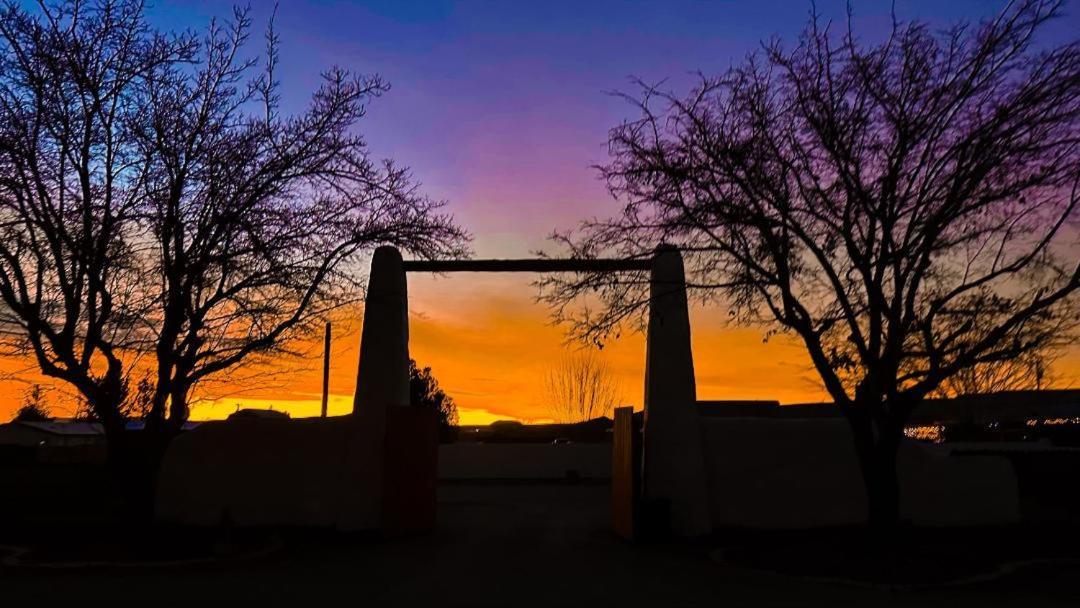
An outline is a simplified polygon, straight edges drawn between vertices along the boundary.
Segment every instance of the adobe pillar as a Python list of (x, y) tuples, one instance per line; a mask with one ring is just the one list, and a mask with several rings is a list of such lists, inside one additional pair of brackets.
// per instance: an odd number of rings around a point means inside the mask
[(353, 413), (353, 428), (346, 452), (339, 528), (360, 530), (380, 528), (382, 521), (384, 466), (388, 407), (409, 406), (408, 345), (408, 309), (406, 279), (399, 250), (389, 245), (375, 249), (372, 260), (365, 302)]
[(643, 496), (646, 500), (666, 504), (669, 511), (671, 532), (681, 536), (700, 536), (711, 532), (701, 435), (696, 404), (696, 391), (691, 344), (686, 287), (682, 256), (675, 247), (663, 246), (657, 249), (652, 265), (650, 280), (650, 308), (646, 349)]
[(390, 405), (409, 406), (409, 385), (408, 314), (407, 283), (400, 252), (392, 246), (381, 246), (374, 251), (365, 302), (353, 415), (362, 417), (366, 415), (385, 415), (385, 408)]

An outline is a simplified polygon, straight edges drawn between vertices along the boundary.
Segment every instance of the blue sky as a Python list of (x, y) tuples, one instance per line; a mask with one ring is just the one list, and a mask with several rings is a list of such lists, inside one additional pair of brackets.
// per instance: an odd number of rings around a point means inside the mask
[[(811, 3), (803, 0), (603, 2), (362, 2), (281, 0), (278, 10), (278, 29), (282, 39), (282, 77), (286, 110), (301, 108), (323, 68), (334, 64), (367, 73), (377, 72), (391, 81), (391, 93), (373, 105), (363, 128), (375, 152), (411, 166), (432, 197), (445, 198), (477, 235), (476, 250), (482, 254), (523, 254), (542, 245), (544, 235), (579, 218), (583, 208), (599, 213), (612, 206), (590, 166), (605, 159), (606, 130), (631, 114), (629, 106), (607, 93), (630, 89), (628, 78), (635, 75), (651, 82), (666, 79), (678, 89), (692, 71), (719, 72), (774, 34), (792, 41), (806, 22)], [(996, 14), (1004, 3), (985, 0), (896, 1), (897, 17), (923, 19), (944, 26), (958, 19), (976, 19)], [(207, 0), (195, 2), (159, 1), (149, 12), (164, 28), (201, 27), (213, 16), (229, 15), (233, 3)], [(881, 36), (890, 21), (890, 1), (853, 1), (856, 29), (865, 37)], [(1070, 16), (1047, 29), (1046, 41), (1066, 40), (1078, 22)], [(844, 21), (845, 1), (821, 0), (816, 4), (824, 18)], [(263, 27), (274, 4), (260, 1), (252, 5), (256, 27)]]

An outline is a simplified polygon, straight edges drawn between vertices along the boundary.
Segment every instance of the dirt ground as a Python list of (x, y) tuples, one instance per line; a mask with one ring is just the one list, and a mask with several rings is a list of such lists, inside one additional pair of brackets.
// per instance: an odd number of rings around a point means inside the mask
[(888, 590), (819, 582), (749, 570), (717, 561), (712, 547), (658, 544), (636, 545), (621, 541), (609, 532), (609, 486), (603, 485), (454, 483), (440, 486), (439, 531), (431, 536), (393, 541), (303, 537), (287, 537), (279, 550), (259, 557), (183, 567), (125, 568), (105, 567), (50, 570), (0, 567), (0, 603), (7, 606), (46, 606), (105, 601), (115, 605), (190, 606), (194, 604), (271, 605), (327, 605), (564, 606), (656, 606), (829, 605), (838, 604), (906, 606), (1080, 606), (1080, 566), (1041, 566), (1024, 569), (1008, 577), (972, 585), (905, 591)]

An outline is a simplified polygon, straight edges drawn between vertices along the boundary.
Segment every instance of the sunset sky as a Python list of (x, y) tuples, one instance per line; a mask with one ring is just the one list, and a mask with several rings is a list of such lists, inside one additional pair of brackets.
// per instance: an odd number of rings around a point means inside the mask
[[(476, 257), (527, 257), (540, 248), (553, 251), (545, 238), (553, 229), (573, 227), (583, 217), (612, 214), (618, 208), (590, 165), (606, 161), (606, 130), (633, 115), (630, 106), (608, 93), (630, 89), (630, 75), (654, 82), (665, 78), (677, 90), (692, 80), (691, 71), (719, 72), (774, 34), (793, 41), (806, 19), (810, 4), (799, 0), (622, 2), (362, 2), (281, 0), (277, 20), (281, 43), (283, 110), (300, 109), (317, 83), (320, 70), (335, 64), (388, 78), (393, 90), (373, 105), (361, 128), (375, 154), (409, 165), (429, 196), (446, 200), (459, 223), (473, 233)], [(458, 401), (463, 423), (482, 423), (501, 418), (541, 420), (547, 417), (539, 380), (565, 351), (562, 329), (551, 326), (545, 309), (534, 302), (533, 275), (452, 275), (440, 278), (410, 274), (411, 352), (421, 365), (431, 366), (446, 391)], [(726, 310), (693, 308), (691, 315), (699, 398), (776, 399), (785, 402), (823, 399), (805, 355), (797, 345), (779, 338), (763, 344), (760, 330), (725, 326)], [(318, 413), (320, 378), (318, 359), (287, 362), (289, 373), (238, 393), (224, 386), (206, 387), (206, 401), (193, 410), (194, 419), (222, 417), (239, 406), (284, 409), (298, 416)], [(355, 379), (360, 309), (335, 324), (331, 413), (349, 412)], [(644, 340), (636, 333), (606, 347), (602, 354), (617, 372), (625, 404), (642, 405)], [(923, 18), (945, 25), (958, 18), (993, 14), (1003, 2), (980, 0), (895, 1), (899, 18)], [(167, 29), (203, 27), (212, 16), (228, 16), (232, 2), (174, 2), (159, 0), (149, 9), (154, 22)], [(888, 25), (890, 1), (855, 1), (856, 28), (870, 37)], [(0, 383), (0, 421), (10, 418), (33, 374)], [(1048, 43), (1074, 36), (1077, 20), (1071, 15), (1047, 28)], [(1065, 384), (1080, 384), (1080, 357), (1075, 350), (1060, 365)], [(820, 13), (840, 19), (845, 0), (817, 0)], [(265, 25), (271, 2), (253, 3), (256, 27)], [(20, 369), (24, 362), (0, 360), (0, 372)], [(257, 55), (261, 39), (255, 38), (250, 50)]]

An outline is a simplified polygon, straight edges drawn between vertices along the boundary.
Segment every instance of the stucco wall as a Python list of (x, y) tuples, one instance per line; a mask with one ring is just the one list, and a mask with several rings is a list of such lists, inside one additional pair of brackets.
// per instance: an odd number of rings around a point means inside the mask
[[(847, 421), (840, 419), (701, 418), (711, 511), (714, 526), (726, 526), (791, 529), (864, 523), (867, 503)], [(903, 444), (899, 458), (902, 516), (919, 525), (972, 525), (1014, 522), (1020, 520), (1016, 475), (1006, 459), (993, 456), (950, 456), (948, 447), (909, 442)]]
[(166, 454), (159, 479), (156, 507), (156, 515), (164, 521), (201, 525), (217, 525), (225, 518), (238, 525), (271, 525), (278, 524), (324, 526), (337, 525), (342, 507), (342, 488), (348, 470), (345, 447), (353, 430), (348, 417), (338, 418), (291, 420), (242, 420), (208, 423), (175, 439)]
[[(177, 438), (171, 445), (162, 466), (155, 509), (159, 520), (198, 525), (219, 525), (226, 517), (235, 525), (274, 525), (333, 526), (360, 529), (379, 525), (381, 514), (364, 511), (377, 508), (377, 502), (354, 500), (353, 496), (371, 491), (357, 474), (359, 453), (346, 447), (360, 440), (351, 417), (320, 419), (277, 420), (255, 419), (207, 423)], [(441, 445), (438, 450), (438, 477), (447, 480), (492, 479), (543, 480), (565, 479), (569, 473), (583, 479), (610, 479), (611, 445), (605, 443), (556, 445), (548, 444), (458, 443)], [(406, 447), (413, 451), (423, 446)]]
[(568, 471), (575, 471), (578, 477), (585, 479), (609, 479), (611, 474), (611, 443), (576, 443), (559, 445), (547, 444), (497, 443), (453, 443), (441, 445), (439, 452), (439, 478), (446, 480), (485, 479), (537, 479), (542, 480), (565, 479)]

